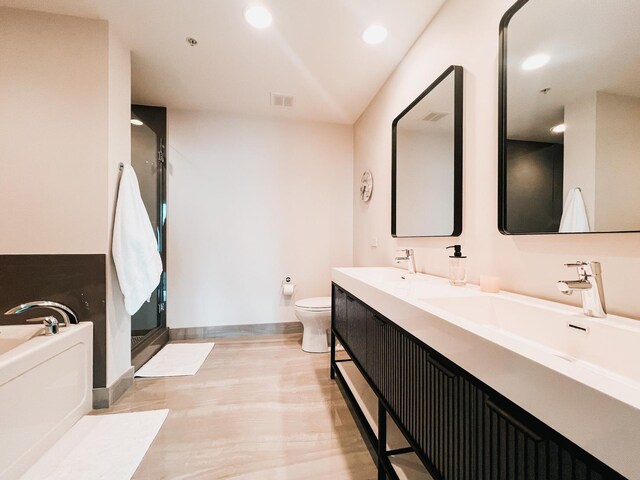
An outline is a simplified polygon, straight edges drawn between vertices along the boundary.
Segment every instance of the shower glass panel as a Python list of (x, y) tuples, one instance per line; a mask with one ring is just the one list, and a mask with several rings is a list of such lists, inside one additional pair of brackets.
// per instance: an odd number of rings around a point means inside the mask
[[(139, 117), (132, 112), (132, 119), (140, 121), (131, 124), (131, 139), (132, 153), (131, 162), (136, 174), (140, 188), (141, 195), (158, 242), (158, 249), (162, 252), (162, 230), (164, 219), (163, 197), (162, 190), (163, 183), (162, 178), (163, 139)], [(145, 336), (154, 330), (163, 326), (164, 294), (163, 282), (165, 273), (155, 292), (151, 296), (149, 302), (145, 302), (137, 313), (132, 316), (131, 322), (132, 348), (144, 340)]]

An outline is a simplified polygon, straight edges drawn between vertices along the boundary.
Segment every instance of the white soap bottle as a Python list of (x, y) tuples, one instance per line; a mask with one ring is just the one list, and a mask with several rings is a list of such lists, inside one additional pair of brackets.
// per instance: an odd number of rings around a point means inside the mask
[(456, 286), (462, 286), (466, 285), (467, 271), (467, 257), (462, 255), (461, 249), (461, 245), (455, 245), (447, 247), (447, 249), (454, 248), (454, 254), (449, 257), (449, 284)]

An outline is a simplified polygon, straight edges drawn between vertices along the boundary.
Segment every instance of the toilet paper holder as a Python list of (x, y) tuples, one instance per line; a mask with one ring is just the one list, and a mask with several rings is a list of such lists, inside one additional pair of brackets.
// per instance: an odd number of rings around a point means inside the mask
[(291, 277), (287, 276), (281, 283), (281, 287), (282, 293), (285, 296), (292, 296), (295, 290), (296, 285), (292, 283)]

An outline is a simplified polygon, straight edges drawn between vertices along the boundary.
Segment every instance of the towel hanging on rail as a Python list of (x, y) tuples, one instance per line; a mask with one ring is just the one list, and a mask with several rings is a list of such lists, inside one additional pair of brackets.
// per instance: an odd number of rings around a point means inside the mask
[(559, 231), (561, 233), (569, 233), (590, 232), (588, 218), (582, 192), (580, 187), (577, 187), (570, 190), (566, 198), (561, 219)]
[(139, 186), (133, 167), (129, 165), (125, 165), (122, 172), (119, 187), (112, 243), (112, 252), (120, 288), (124, 296), (125, 308), (130, 315), (136, 313), (158, 286), (163, 269), (162, 261), (157, 248), (157, 241), (147, 212), (141, 197)]

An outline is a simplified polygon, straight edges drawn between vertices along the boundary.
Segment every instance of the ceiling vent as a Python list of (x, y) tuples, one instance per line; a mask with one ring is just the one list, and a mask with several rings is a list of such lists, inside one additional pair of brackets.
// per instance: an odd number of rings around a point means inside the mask
[(279, 94), (275, 93), (271, 93), (271, 105), (275, 106), (284, 107), (292, 107), (294, 103), (294, 97), (289, 95)]
[(443, 118), (448, 115), (448, 113), (438, 112), (431, 112), (421, 119), (426, 122), (437, 122)]

